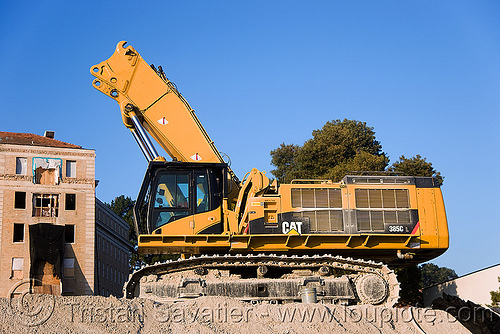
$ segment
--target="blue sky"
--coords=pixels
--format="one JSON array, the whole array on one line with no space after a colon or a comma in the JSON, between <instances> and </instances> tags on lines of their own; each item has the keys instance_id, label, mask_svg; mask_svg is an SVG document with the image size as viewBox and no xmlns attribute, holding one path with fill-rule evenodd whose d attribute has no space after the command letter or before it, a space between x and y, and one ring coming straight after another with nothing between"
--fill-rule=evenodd
<instances>
[{"instance_id":1,"label":"blue sky","mask_svg":"<svg viewBox=\"0 0 500 334\"><path fill-rule=\"evenodd\" d=\"M92 87L90 67L108 58L119 41L126 40L150 63L161 66L190 103L220 151L230 156L233 168L240 178L253 167L270 172L270 151L283 142L301 144L330 119L359 119L374 127L377 138L393 162L402 154L409 157L419 154L427 158L445 177L443 189L451 235L451 248L433 263L455 269L461 275L500 262L499 177L497 173L500 162L498 133L500 101L500 3L496 1L257 1L196 1L120 2L86 1L17 2L2 0L0 4L0 59L3 66L0 94L1 131L42 133L46 130L54 130L58 139L96 150L97 196L105 203L122 194L136 198L147 164L129 132L122 125L118 105Z\"/></svg>"}]
</instances>

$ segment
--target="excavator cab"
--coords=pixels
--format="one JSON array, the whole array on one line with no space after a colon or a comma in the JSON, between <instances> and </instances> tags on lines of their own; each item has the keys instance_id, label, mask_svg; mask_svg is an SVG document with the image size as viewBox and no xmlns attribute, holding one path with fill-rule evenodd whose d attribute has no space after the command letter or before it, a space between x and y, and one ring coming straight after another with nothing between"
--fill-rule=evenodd
<instances>
[{"instance_id":1,"label":"excavator cab","mask_svg":"<svg viewBox=\"0 0 500 334\"><path fill-rule=\"evenodd\" d=\"M223 227L221 222L222 210L222 202L227 193L226 177L227 173L227 166L223 164L208 164L177 162L151 162L145 176L134 210L134 216L138 234L160 234L163 230L175 235L193 231L215 233L222 233ZM169 227L174 225L178 226L175 230ZM180 220L184 220L182 224L175 223Z\"/></svg>"}]
</instances>

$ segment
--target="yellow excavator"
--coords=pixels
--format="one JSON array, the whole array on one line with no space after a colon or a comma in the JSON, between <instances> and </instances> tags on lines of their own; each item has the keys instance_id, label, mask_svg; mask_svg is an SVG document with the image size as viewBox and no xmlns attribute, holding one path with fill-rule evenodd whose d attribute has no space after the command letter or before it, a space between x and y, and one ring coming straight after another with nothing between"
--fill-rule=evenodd
<instances>
[{"instance_id":1,"label":"yellow excavator","mask_svg":"<svg viewBox=\"0 0 500 334\"><path fill-rule=\"evenodd\" d=\"M283 303L301 300L305 293L324 303L351 304L395 305L399 297L399 284L392 268L428 261L445 252L450 242L442 193L435 178L378 174L366 175L346 175L339 184L326 180L295 180L288 184L278 185L275 179L272 183L264 173L254 168L240 181L224 160L188 103L160 67L148 65L134 48L121 41L110 58L92 67L90 71L95 78L92 83L95 88L118 102L124 124L132 133L149 164L134 210L134 217L138 238L138 253L143 254L182 254L181 259L146 266L132 273L124 289L126 298L141 297L159 300L172 300L202 296L228 296L245 301ZM151 137L168 153L172 160L168 161L158 154Z\"/></svg>"}]
</instances>

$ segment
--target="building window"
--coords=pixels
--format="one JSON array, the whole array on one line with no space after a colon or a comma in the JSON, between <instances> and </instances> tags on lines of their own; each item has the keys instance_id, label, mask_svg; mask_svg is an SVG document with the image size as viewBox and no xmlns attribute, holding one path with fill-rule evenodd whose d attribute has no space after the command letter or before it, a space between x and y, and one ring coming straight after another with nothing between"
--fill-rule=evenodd
<instances>
[{"instance_id":1,"label":"building window","mask_svg":"<svg viewBox=\"0 0 500 334\"><path fill-rule=\"evenodd\" d=\"M75 276L74 265L75 267L75 259L73 258L64 258L63 261L63 274L64 278L74 278Z\"/></svg>"},{"instance_id":2,"label":"building window","mask_svg":"<svg viewBox=\"0 0 500 334\"><path fill-rule=\"evenodd\" d=\"M65 225L65 242L68 243L74 243L75 241L75 225Z\"/></svg>"},{"instance_id":3,"label":"building window","mask_svg":"<svg viewBox=\"0 0 500 334\"><path fill-rule=\"evenodd\" d=\"M65 205L65 210L76 210L76 194L66 194L65 200L66 198Z\"/></svg>"},{"instance_id":4,"label":"building window","mask_svg":"<svg viewBox=\"0 0 500 334\"><path fill-rule=\"evenodd\" d=\"M76 161L67 160L66 163L66 177L70 177L72 178L76 177Z\"/></svg>"},{"instance_id":5,"label":"building window","mask_svg":"<svg viewBox=\"0 0 500 334\"><path fill-rule=\"evenodd\" d=\"M15 192L15 199L14 208L17 209L26 209L26 192Z\"/></svg>"},{"instance_id":6,"label":"building window","mask_svg":"<svg viewBox=\"0 0 500 334\"><path fill-rule=\"evenodd\" d=\"M14 279L23 279L23 271L24 259L22 258L12 258L12 265L11 278Z\"/></svg>"},{"instance_id":7,"label":"building window","mask_svg":"<svg viewBox=\"0 0 500 334\"><path fill-rule=\"evenodd\" d=\"M19 175L26 175L27 173L27 158L23 157L17 157L16 160L16 174Z\"/></svg>"},{"instance_id":8,"label":"building window","mask_svg":"<svg viewBox=\"0 0 500 334\"><path fill-rule=\"evenodd\" d=\"M59 184L61 174L62 160L57 158L33 158L33 159L34 184L51 185L55 185Z\"/></svg>"},{"instance_id":9,"label":"building window","mask_svg":"<svg viewBox=\"0 0 500 334\"><path fill-rule=\"evenodd\" d=\"M58 194L33 194L33 212L32 217L58 217Z\"/></svg>"},{"instance_id":10,"label":"building window","mask_svg":"<svg viewBox=\"0 0 500 334\"><path fill-rule=\"evenodd\" d=\"M24 240L24 224L20 223L14 223L13 236L13 242L23 242Z\"/></svg>"}]
</instances>

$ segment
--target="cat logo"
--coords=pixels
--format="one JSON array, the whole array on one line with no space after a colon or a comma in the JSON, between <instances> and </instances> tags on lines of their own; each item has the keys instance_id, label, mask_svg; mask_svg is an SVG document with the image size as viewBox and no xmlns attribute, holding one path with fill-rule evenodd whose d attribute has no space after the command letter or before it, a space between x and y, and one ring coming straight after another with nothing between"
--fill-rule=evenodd
<instances>
[{"instance_id":1,"label":"cat logo","mask_svg":"<svg viewBox=\"0 0 500 334\"><path fill-rule=\"evenodd\" d=\"M302 223L304 222L291 222L283 221L282 226L282 230L283 234L299 234L299 236L302 232Z\"/></svg>"}]
</instances>

